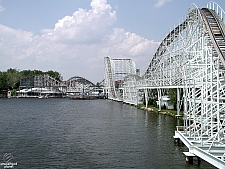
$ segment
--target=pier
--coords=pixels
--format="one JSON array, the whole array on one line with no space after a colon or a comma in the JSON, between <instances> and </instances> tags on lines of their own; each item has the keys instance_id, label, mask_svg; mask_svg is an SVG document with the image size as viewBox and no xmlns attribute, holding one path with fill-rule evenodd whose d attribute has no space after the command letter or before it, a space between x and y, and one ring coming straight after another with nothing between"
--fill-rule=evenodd
<instances>
[{"instance_id":1,"label":"pier","mask_svg":"<svg viewBox=\"0 0 225 169\"><path fill-rule=\"evenodd\" d=\"M208 162L216 167L221 169L224 168L225 164L224 160L225 154L225 141L218 143L212 143L207 145L203 145L197 141L193 138L188 136L184 131L176 131L175 134L174 139L178 139L179 141L177 142L181 142L185 144L189 150L189 152L184 152L184 153L186 157L186 162L189 164L193 164L193 158L197 158L198 164L199 166L200 164L202 159ZM204 138L201 139L206 140L208 139L207 136Z\"/></svg>"}]
</instances>

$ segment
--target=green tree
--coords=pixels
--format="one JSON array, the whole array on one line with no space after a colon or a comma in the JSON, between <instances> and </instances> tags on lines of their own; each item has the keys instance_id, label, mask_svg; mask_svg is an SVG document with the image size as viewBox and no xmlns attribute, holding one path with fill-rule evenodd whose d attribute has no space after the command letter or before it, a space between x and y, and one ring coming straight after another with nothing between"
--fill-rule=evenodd
<instances>
[{"instance_id":1,"label":"green tree","mask_svg":"<svg viewBox=\"0 0 225 169\"><path fill-rule=\"evenodd\" d=\"M172 104L175 104L177 101L177 89L176 89L172 88L174 89L169 89L169 95L170 101L168 101Z\"/></svg>"},{"instance_id":2,"label":"green tree","mask_svg":"<svg viewBox=\"0 0 225 169\"><path fill-rule=\"evenodd\" d=\"M21 77L25 77L32 76L33 75L33 71L29 70L24 70L20 72L21 76Z\"/></svg>"},{"instance_id":3,"label":"green tree","mask_svg":"<svg viewBox=\"0 0 225 169\"><path fill-rule=\"evenodd\" d=\"M18 70L10 68L11 69L8 69L6 73L7 79L7 84L9 89L13 89L16 88L17 85L16 85L20 79L21 76Z\"/></svg>"},{"instance_id":4,"label":"green tree","mask_svg":"<svg viewBox=\"0 0 225 169\"><path fill-rule=\"evenodd\" d=\"M61 74L59 72L50 70L44 73L47 74L53 78L54 78L59 81L62 81L63 80Z\"/></svg>"},{"instance_id":5,"label":"green tree","mask_svg":"<svg viewBox=\"0 0 225 169\"><path fill-rule=\"evenodd\" d=\"M169 89L169 96L170 100L169 103L173 105L175 110L177 109L177 89ZM180 100L182 100L183 92L183 90L181 90L180 93ZM183 103L181 109L182 111L183 108Z\"/></svg>"},{"instance_id":6,"label":"green tree","mask_svg":"<svg viewBox=\"0 0 225 169\"><path fill-rule=\"evenodd\" d=\"M43 75L45 73L43 71L39 70L33 70L32 73L32 75Z\"/></svg>"},{"instance_id":7,"label":"green tree","mask_svg":"<svg viewBox=\"0 0 225 169\"><path fill-rule=\"evenodd\" d=\"M35 75L40 75L47 74L53 78L54 78L59 81L61 81L63 80L61 74L59 72L50 70L46 72L44 72L40 70L24 70L20 71L16 69L10 68L7 71L3 72L0 71L0 90L9 90L18 89L20 84L20 78L25 77L27 77Z\"/></svg>"},{"instance_id":8,"label":"green tree","mask_svg":"<svg viewBox=\"0 0 225 169\"><path fill-rule=\"evenodd\" d=\"M7 78L7 73L5 72L0 72L0 90L7 89L8 89Z\"/></svg>"}]
</instances>

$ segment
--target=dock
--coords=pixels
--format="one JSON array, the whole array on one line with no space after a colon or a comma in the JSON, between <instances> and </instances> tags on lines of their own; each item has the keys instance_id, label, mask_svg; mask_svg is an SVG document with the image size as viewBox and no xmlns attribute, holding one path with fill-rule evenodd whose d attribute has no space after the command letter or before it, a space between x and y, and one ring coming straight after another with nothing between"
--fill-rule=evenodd
<instances>
[{"instance_id":1,"label":"dock","mask_svg":"<svg viewBox=\"0 0 225 169\"><path fill-rule=\"evenodd\" d=\"M179 143L182 142L189 150L189 152L182 152L185 154L186 158L186 162L190 164L193 164L193 158L197 158L198 159L198 163L200 166L200 159L202 159L213 165L218 168L222 169L225 168L225 160L224 162L225 154L225 144L217 143L205 144L203 144L199 141L194 139L194 138L189 137L185 132L186 131L175 131L175 135L174 138L178 144ZM209 139L206 137L205 139L203 136L202 140L207 139ZM224 139L222 142L224 143Z\"/></svg>"}]
</instances>

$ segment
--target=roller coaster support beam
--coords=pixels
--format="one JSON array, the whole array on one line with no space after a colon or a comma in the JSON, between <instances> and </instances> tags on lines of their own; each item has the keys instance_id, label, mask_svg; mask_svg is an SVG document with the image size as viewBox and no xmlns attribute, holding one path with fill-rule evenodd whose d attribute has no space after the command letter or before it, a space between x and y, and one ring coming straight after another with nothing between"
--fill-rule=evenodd
<instances>
[{"instance_id":1,"label":"roller coaster support beam","mask_svg":"<svg viewBox=\"0 0 225 169\"><path fill-rule=\"evenodd\" d=\"M162 89L158 88L160 89L157 89L158 93L158 101L159 111L158 109L159 113L161 111L161 107L162 97Z\"/></svg>"},{"instance_id":2,"label":"roller coaster support beam","mask_svg":"<svg viewBox=\"0 0 225 169\"><path fill-rule=\"evenodd\" d=\"M148 103L148 93L147 89L144 89L145 99L145 105L147 109Z\"/></svg>"}]
</instances>

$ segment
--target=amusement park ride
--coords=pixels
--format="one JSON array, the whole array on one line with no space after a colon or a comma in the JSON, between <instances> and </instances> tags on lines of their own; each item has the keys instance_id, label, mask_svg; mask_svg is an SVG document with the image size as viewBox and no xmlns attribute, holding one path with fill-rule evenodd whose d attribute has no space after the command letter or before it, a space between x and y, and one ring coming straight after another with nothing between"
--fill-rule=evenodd
<instances>
[{"instance_id":1,"label":"amusement park ride","mask_svg":"<svg viewBox=\"0 0 225 169\"><path fill-rule=\"evenodd\" d=\"M182 103L184 108L183 112L184 126L177 126L175 133L174 139L182 142L188 147L189 151L184 153L189 161L192 161L193 157L204 160L219 168L225 168L225 24L225 12L218 4L211 2L204 8L198 8L196 5L192 4L185 19L171 31L168 34L162 41L152 59L144 75L140 76L139 72L136 68L135 63L130 59L113 59L109 57L105 57L104 61L105 65L105 78L103 82L98 85L96 85L82 77L75 76L64 82L59 82L46 75L41 77L30 77L29 79L21 80L21 89L17 94L24 95L30 93L36 94L45 87L48 91L42 91L42 93L47 93L51 95L58 92L64 93L72 98L79 98L76 96L89 96L93 95L98 96L102 94L109 99L126 103L136 106L145 100L146 106L152 90L157 90L159 106L159 112L161 109L161 103L163 96L163 91L167 89L177 89L177 103L178 107L177 112L178 117L180 112L179 108ZM22 87L28 85L36 87L36 91L26 91Z\"/></svg>"},{"instance_id":2,"label":"amusement park ride","mask_svg":"<svg viewBox=\"0 0 225 169\"><path fill-rule=\"evenodd\" d=\"M96 85L91 82L83 77L75 76L66 81L61 82L56 80L48 75L32 75L34 76L24 77L26 78L21 78L20 83L20 89L17 93L17 97L36 97L40 98L59 97L68 97L72 99L87 99L102 98L106 97L103 94L103 81L99 83Z\"/></svg>"},{"instance_id":3,"label":"amusement park ride","mask_svg":"<svg viewBox=\"0 0 225 169\"><path fill-rule=\"evenodd\" d=\"M177 26L163 39L151 61L144 75L142 76L137 75L135 66L131 60L120 59L120 64L116 63L118 60L105 57L105 78L104 89L109 99L131 104L136 106L144 97L147 106L148 99L153 89L158 91L159 112L161 109L161 103L164 89L177 89L177 105L183 104L184 110L183 109L184 126L178 126L174 138L183 142L188 148L190 152L185 152L188 161L192 162L194 157L204 160L219 168L225 168L225 26L224 24L225 12L217 3L211 2L204 8L200 9L194 4L188 9L188 13L185 19ZM120 74L124 75L122 79L117 78ZM179 116L180 111L178 106L177 116Z\"/></svg>"}]
</instances>

